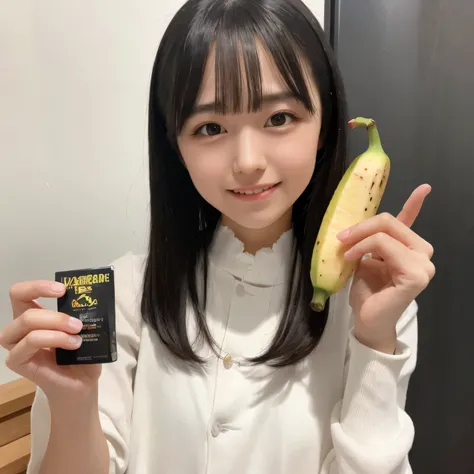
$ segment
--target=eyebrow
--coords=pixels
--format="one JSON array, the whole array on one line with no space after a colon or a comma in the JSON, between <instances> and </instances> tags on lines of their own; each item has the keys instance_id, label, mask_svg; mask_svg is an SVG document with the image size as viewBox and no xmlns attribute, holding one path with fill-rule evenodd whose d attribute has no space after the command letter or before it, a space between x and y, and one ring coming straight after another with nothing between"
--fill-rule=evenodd
<instances>
[{"instance_id":1,"label":"eyebrow","mask_svg":"<svg viewBox=\"0 0 474 474\"><path fill-rule=\"evenodd\" d=\"M265 94L262 98L262 104L267 104L272 103L284 100L292 99L296 99L296 96L290 91L277 92L279 93ZM217 112L219 103L213 102L211 103L207 103L196 105L191 112L191 116L208 112Z\"/></svg>"}]
</instances>

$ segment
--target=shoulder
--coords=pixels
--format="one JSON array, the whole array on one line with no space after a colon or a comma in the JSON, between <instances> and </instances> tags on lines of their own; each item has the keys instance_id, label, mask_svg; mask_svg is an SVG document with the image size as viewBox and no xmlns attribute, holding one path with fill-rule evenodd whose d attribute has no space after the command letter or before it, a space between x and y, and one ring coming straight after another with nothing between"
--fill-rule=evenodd
<instances>
[{"instance_id":1,"label":"shoulder","mask_svg":"<svg viewBox=\"0 0 474 474\"><path fill-rule=\"evenodd\" d=\"M141 286L143 278L146 260L145 255L139 255L129 252L110 263L114 270L115 287L120 287L126 289L136 288Z\"/></svg>"},{"instance_id":2,"label":"shoulder","mask_svg":"<svg viewBox=\"0 0 474 474\"><path fill-rule=\"evenodd\" d=\"M352 284L353 277L351 277L343 288L336 293L332 295L329 299L330 303L329 320L335 319L346 328L348 333L352 324L352 309L350 305L350 292Z\"/></svg>"},{"instance_id":3,"label":"shoulder","mask_svg":"<svg viewBox=\"0 0 474 474\"><path fill-rule=\"evenodd\" d=\"M115 293L115 297L117 313L117 318L125 318L137 331L141 323L141 313L140 309L143 281L146 260L145 255L139 255L129 252L113 261L111 265L114 271Z\"/></svg>"}]
</instances>

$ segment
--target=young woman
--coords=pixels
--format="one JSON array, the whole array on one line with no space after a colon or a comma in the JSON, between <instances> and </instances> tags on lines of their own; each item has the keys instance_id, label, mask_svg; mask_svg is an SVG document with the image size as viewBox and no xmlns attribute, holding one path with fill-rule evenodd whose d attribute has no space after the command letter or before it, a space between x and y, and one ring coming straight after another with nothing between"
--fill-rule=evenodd
<instances>
[{"instance_id":1,"label":"young woman","mask_svg":"<svg viewBox=\"0 0 474 474\"><path fill-rule=\"evenodd\" d=\"M312 313L309 268L312 249L324 213L346 166L346 129L345 96L338 68L319 24L301 0L189 0L175 16L163 38L153 68L149 109L149 140L151 215L150 247L146 260L128 254L115 262L117 311L118 361L105 366L56 366L53 348L75 349L80 343L78 321L40 307L37 297L57 298L65 292L63 285L42 281L19 283L10 290L14 320L0 335L1 344L9 351L8 366L39 386L32 413L32 455L28 472L46 474L213 474L411 473L408 456L414 435L413 424L404 410L408 381L415 366L417 333L415 299L434 275L431 245L410 229L431 187L424 185L415 190L398 217L385 214L371 218L338 236L347 247L346 259L361 260L353 279L345 289L334 295L324 313Z\"/></svg>"}]
</instances>

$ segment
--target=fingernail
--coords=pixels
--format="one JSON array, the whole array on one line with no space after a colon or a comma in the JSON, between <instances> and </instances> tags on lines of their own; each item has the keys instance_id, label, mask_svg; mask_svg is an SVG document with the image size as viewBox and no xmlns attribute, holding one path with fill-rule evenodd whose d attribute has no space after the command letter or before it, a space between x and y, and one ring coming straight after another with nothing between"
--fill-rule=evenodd
<instances>
[{"instance_id":1,"label":"fingernail","mask_svg":"<svg viewBox=\"0 0 474 474\"><path fill-rule=\"evenodd\" d=\"M82 338L79 336L69 336L69 342L74 346L80 346L82 343Z\"/></svg>"},{"instance_id":2,"label":"fingernail","mask_svg":"<svg viewBox=\"0 0 474 474\"><path fill-rule=\"evenodd\" d=\"M82 329L83 325L82 321L76 318L72 317L71 317L68 322L69 326L75 331L79 331Z\"/></svg>"},{"instance_id":3,"label":"fingernail","mask_svg":"<svg viewBox=\"0 0 474 474\"><path fill-rule=\"evenodd\" d=\"M52 292L57 293L63 293L65 289L65 287L62 283L56 282L55 282L51 284L50 289Z\"/></svg>"},{"instance_id":4,"label":"fingernail","mask_svg":"<svg viewBox=\"0 0 474 474\"><path fill-rule=\"evenodd\" d=\"M338 233L337 236L338 239L342 239L346 238L351 234L352 230L352 228L348 228Z\"/></svg>"}]
</instances>

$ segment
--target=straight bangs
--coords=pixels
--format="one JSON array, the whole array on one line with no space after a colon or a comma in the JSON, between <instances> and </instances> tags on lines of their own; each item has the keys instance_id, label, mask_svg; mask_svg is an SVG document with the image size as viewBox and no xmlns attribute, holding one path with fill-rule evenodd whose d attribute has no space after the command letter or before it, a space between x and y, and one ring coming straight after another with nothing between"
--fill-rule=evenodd
<instances>
[{"instance_id":1,"label":"straight bangs","mask_svg":"<svg viewBox=\"0 0 474 474\"><path fill-rule=\"evenodd\" d=\"M160 103L165 114L170 138L176 143L178 136L192 112L197 100L204 74L211 52L215 50L215 112L221 114L234 114L256 112L262 108L263 100L261 69L258 51L259 45L272 60L289 92L311 113L315 113L317 107L312 101L308 79L313 80L319 88L319 82L316 77L308 77L308 68L310 64L302 47L297 38L289 33L282 22L276 22L277 18L265 13L264 6L258 1L252 9L246 7L227 9L216 1L210 10L197 15L191 24L180 59L180 67L176 68L175 80L171 85L171 89L162 94Z\"/></svg>"}]
</instances>

